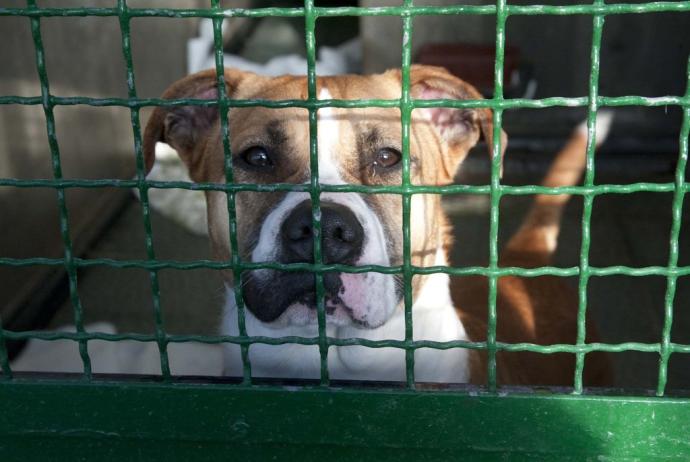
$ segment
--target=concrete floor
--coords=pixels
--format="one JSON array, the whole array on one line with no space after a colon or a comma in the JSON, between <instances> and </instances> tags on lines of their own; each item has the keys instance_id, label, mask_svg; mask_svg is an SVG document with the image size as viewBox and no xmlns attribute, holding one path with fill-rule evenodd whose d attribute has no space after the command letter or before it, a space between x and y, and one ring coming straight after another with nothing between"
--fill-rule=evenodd
<instances>
[{"instance_id":1,"label":"concrete floor","mask_svg":"<svg viewBox=\"0 0 690 462\"><path fill-rule=\"evenodd\" d=\"M590 264L594 266L625 265L635 267L653 265L665 266L668 259L672 193L638 193L637 194L600 196L595 201L592 215ZM589 309L598 328L603 342L658 342L661 336L666 280L662 277L613 277L592 277L588 287ZM154 319L149 275L143 270L94 267L79 272L79 288L86 323L105 321L113 323L119 332L154 332ZM161 270L160 275L161 298L165 330L172 333L216 334L223 297L220 275L215 270ZM454 265L484 265L488 258L489 205L487 198L476 196L446 197L444 204L455 227L455 247L452 258ZM86 257L105 257L119 259L145 258L144 237L140 204L133 198L108 232ZM191 260L210 257L206 239L189 233L174 223L154 212L152 216L156 254L161 259ZM655 389L658 367L658 355L647 353L626 352L613 355L617 387ZM555 263L559 266L577 266L579 259L582 201L575 197L567 207ZM690 277L679 278L676 296L672 342L690 344ZM504 197L500 211L500 240L504 242L520 222L529 204L529 197ZM690 389L690 355L675 354L670 361L668 389ZM540 168L526 168L517 160L507 165L504 182L523 185L537 180ZM607 176L604 168L597 181L603 183L623 183L635 181L671 181L670 171L639 177L616 173ZM690 265L690 205L685 205L679 265ZM482 161L475 154L460 181L487 184ZM73 323L71 304L66 301L51 323L51 327ZM576 288L578 278L569 278L569 282ZM511 175L510 164L520 173Z\"/></svg>"}]
</instances>

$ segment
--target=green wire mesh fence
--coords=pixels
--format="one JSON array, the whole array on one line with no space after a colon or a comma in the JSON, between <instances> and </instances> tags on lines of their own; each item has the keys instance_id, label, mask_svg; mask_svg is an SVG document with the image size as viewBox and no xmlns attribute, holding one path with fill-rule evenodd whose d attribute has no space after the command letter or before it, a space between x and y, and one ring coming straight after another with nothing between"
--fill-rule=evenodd
<instances>
[{"instance_id":1,"label":"green wire mesh fence","mask_svg":"<svg viewBox=\"0 0 690 462\"><path fill-rule=\"evenodd\" d=\"M0 178L0 187L35 188L54 188L57 193L64 258L0 258L0 265L15 267L38 265L65 266L76 327L76 332L11 331L0 326L0 363L3 379L10 381L13 377L6 345L7 340L70 340L78 342L85 380L92 380L89 340L157 342L163 380L172 381L167 345L174 342L231 343L240 344L245 386L253 382L248 352L252 344L287 344L318 345L321 363L321 385L329 385L328 354L330 346L360 345L372 348L392 347L406 350L406 386L414 390L414 350L421 348L467 348L488 351L487 391L497 391L497 351L525 351L541 353L568 353L576 356L573 392L582 395L585 354L597 351L612 352L637 351L659 354L657 396L665 394L669 359L673 353L690 354L690 346L671 342L671 333L677 278L690 275L690 266L678 267L679 243L684 196L690 188L685 179L690 131L690 62L687 73L688 89L683 96L646 97L636 96L608 97L599 95L599 54L606 15L690 11L690 1L625 4L606 4L601 0L588 4L556 6L534 5L510 5L504 0L489 5L415 6L413 0L403 0L400 7L317 7L314 0L305 0L302 8L225 9L215 0L206 9L130 8L125 0L118 0L114 8L40 8L34 0L27 0L25 8L0 7L0 16L24 16L30 21L41 95L32 97L0 95L0 104L41 105L44 111L54 178L33 180ZM242 262L238 251L235 194L242 192L302 191L310 193L314 236L320 235L320 194L324 192L391 193L403 196L403 264L395 267L323 264L320 239L314 239L314 262L286 264ZM315 27L318 18L341 16L400 16L403 25L402 92L399 100L318 100L317 91ZM503 78L506 21L515 15L591 15L593 23L588 96L568 98L504 99ZM492 15L496 16L494 94L489 100L412 100L410 93L410 72L414 17L425 15ZM228 17L304 17L307 55L307 100L230 100L223 80L222 21ZM511 186L500 184L501 125L504 110L519 108L543 108L556 106L588 108L587 162L584 185L571 187ZM143 17L184 18L210 18L213 24L215 64L218 87L218 100L138 98L130 39L130 20ZM402 128L402 183L397 186L321 185L318 174L317 113L323 107L355 108L374 107L400 108ZM682 107L683 115L675 180L669 183L594 184L594 164L597 111L604 106L672 106ZM410 116L415 108L492 108L494 115L490 185L423 186L410 184ZM121 46L126 66L127 98L60 97L51 95L41 32L41 17L95 16L118 17L122 36ZM152 106L189 106L218 106L225 159L225 184L146 181L141 136L140 109ZM227 114L232 107L306 108L309 113L311 178L309 184L235 184ZM503 196L564 193L583 196L582 241L578 266L530 268L498 267L499 202ZM668 266L631 267L623 266L596 267L589 265L590 225L594 198L604 194L628 194L638 192L673 192L672 220ZM487 194L490 199L489 265L485 267L416 267L410 261L410 202L413 194ZM63 179L60 152L53 111L59 105L120 106L130 109L137 174L134 180ZM579 306L576 344L539 345L528 343L507 343L496 341L496 310L498 279L510 275L533 277L546 275L578 277ZM229 222L230 261L199 260L190 262L157 259L153 244L148 191L153 187L226 192ZM146 238L146 260L85 259L74 256L64 191L70 188L101 188L105 187L137 188L141 199ZM404 286L405 340L373 340L327 337L323 277L326 272L364 273L373 272L402 275ZM666 276L665 318L660 343L586 343L587 288L590 277L613 275L642 276ZM489 281L487 341L483 342L459 341L443 342L413 340L411 281L415 274L484 275ZM158 271L169 268L185 270L203 268L231 270L236 282L234 295L238 310L239 336L171 335L164 330ZM319 335L315 338L295 337L272 338L247 335L241 280L243 271L262 268L312 272L315 276ZM85 331L78 287L77 270L99 265L117 268L142 268L149 272L155 323L154 334L110 334Z\"/></svg>"}]
</instances>

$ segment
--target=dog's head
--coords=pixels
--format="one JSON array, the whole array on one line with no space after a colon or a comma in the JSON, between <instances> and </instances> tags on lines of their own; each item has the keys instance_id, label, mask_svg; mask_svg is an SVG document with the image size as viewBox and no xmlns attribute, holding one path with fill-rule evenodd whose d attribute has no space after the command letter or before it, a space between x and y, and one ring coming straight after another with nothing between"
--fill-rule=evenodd
<instances>
[{"instance_id":1,"label":"dog's head","mask_svg":"<svg viewBox=\"0 0 690 462\"><path fill-rule=\"evenodd\" d=\"M242 262L314 263L313 241L320 236L323 264L398 266L403 263L403 197L399 194L322 193L320 197L321 228L318 234L312 226L312 204L308 192L242 192L236 194L238 248ZM402 185L401 112L396 108L342 109L329 107L317 110L318 171L320 184ZM282 108L248 107L229 110L229 138L235 182L262 184L282 183L301 184L310 182L310 117L306 108ZM410 177L413 184L439 185L450 181L471 147L475 145L482 134L490 141L493 131L491 110L435 108L413 110L410 131ZM225 154L217 107L183 106L155 109L145 130L144 151L147 169L152 167L156 142L165 142L175 148L187 166L194 182L226 183ZM373 328L383 325L401 305L402 287L400 275L373 273L324 273L327 323ZM243 292L248 309L259 320L271 326L316 324L315 279L311 273L265 269L243 272ZM425 267L439 263L439 254L443 256L444 222L439 196L415 194L411 199L411 264ZM324 77L317 81L318 99L398 99L401 94L401 71L393 70L378 75ZM231 99L298 100L307 99L307 82L305 77L268 78L245 72L225 70L226 93ZM438 67L412 66L410 95L416 99L482 99L475 88ZM230 259L229 219L225 192L207 192L209 232L217 259ZM162 96L167 99L193 98L217 99L216 71L204 71L175 82ZM418 292L424 278L414 277L413 292ZM225 278L232 284L232 274L228 271Z\"/></svg>"}]
</instances>

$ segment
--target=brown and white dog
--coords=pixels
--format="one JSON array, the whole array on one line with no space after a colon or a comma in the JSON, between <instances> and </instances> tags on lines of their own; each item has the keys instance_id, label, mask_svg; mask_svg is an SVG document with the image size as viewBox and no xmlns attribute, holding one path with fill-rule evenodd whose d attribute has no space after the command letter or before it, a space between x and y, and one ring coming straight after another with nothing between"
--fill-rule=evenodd
<instances>
[{"instance_id":1,"label":"brown and white dog","mask_svg":"<svg viewBox=\"0 0 690 462\"><path fill-rule=\"evenodd\" d=\"M324 108L318 111L318 149L319 181L324 184L401 185L401 112L395 108L340 109ZM233 108L228 115L234 177L238 183L308 183L310 178L308 113L305 108ZM323 193L321 197L322 246L324 263L395 266L403 263L402 196L393 194ZM239 192L236 197L238 247L242 262L313 262L313 232L310 196L305 192ZM334 338L404 339L403 287L400 276L370 272L365 274L325 273L327 335ZM498 340L541 343L571 343L575 342L577 299L559 277L524 278L504 277L499 281ZM490 109L414 109L410 134L411 183L437 186L451 182L459 165L482 135L489 140L493 130ZM412 278L414 340L483 340L486 333L487 291L485 278L461 278L450 288L448 275L436 274ZM260 269L243 273L247 334L254 336L318 336L313 274ZM195 182L225 183L224 152L216 107L155 108L145 130L144 149L147 169L152 167L156 142L165 142L177 150ZM539 196L523 226L501 254L502 266L546 266L555 247L564 196ZM441 207L440 194L414 194L411 209L411 264L422 267L447 265L446 252L451 242L448 224ZM330 374L333 379L376 380L405 380L405 355L403 349L356 346L331 346L327 357ZM415 378L421 382L482 382L485 377L485 354L461 348L445 350L419 349L415 351ZM321 372L318 346L254 344L248 349L254 377L317 378ZM498 353L500 383L566 385L573 382L573 355L539 355L527 353ZM318 99L395 99L401 96L401 72L393 70L377 75L318 78ZM293 76L270 78L233 70L225 70L226 92L233 99L289 100L307 98L306 78ZM481 99L475 88L440 68L414 65L411 70L411 97L418 99ZM207 192L209 234L216 259L227 261L230 257L228 214L225 192ZM586 132L580 130L563 151L545 184L566 185L576 183L584 164ZM217 99L216 74L211 70L192 75L173 84L162 96L167 99L188 98ZM237 310L232 293L233 279L229 271L224 274L228 292L221 332L238 335ZM591 384L602 380L607 373L605 360L589 354L585 375ZM242 375L239 346L226 347L225 374Z\"/></svg>"}]
</instances>

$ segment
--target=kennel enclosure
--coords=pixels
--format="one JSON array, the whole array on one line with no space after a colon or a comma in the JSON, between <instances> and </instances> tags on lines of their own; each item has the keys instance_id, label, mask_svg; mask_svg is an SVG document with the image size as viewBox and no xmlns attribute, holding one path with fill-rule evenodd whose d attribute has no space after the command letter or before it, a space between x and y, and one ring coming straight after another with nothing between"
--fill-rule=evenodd
<instances>
[{"instance_id":1,"label":"kennel enclosure","mask_svg":"<svg viewBox=\"0 0 690 462\"><path fill-rule=\"evenodd\" d=\"M64 267L67 274L76 332L16 331L0 326L0 453L8 460L23 458L109 459L161 457L188 458L242 457L321 458L433 459L443 457L466 457L481 460L504 458L527 460L686 460L690 455L690 401L687 396L667 396L668 363L671 356L690 354L690 345L672 342L673 311L685 308L675 296L678 278L690 276L690 267L678 266L683 202L689 187L686 171L690 128L690 66L686 72L686 94L657 97L600 95L598 85L601 40L606 18L612 15L690 11L690 1L617 4L517 5L500 0L490 5L418 6L411 0L394 7L320 7L312 0L293 8L227 9L214 0L204 9L135 8L120 0L111 8L47 8L29 0L24 7L0 7L0 16L24 17L30 23L41 96L0 95L2 105L34 105L42 108L49 142L53 179L0 178L0 187L54 189L57 196L64 257L15 259L0 255L0 265L9 267L44 266ZM320 230L320 192L399 193L403 199L403 264L395 267L323 265L320 240L314 239L314 264L259 264L241 261L237 251L235 195L241 192L306 191L311 195L314 230ZM173 335L164 329L158 272L164 268L191 269L201 267L231 270L239 282L243 271L267 267L287 271L309 271L315 273L319 337L283 339L247 336L241 283L236 285L234 297L239 308L239 336ZM318 100L316 90L314 29L319 18L363 15L400 17L403 26L401 99L393 100ZM506 23L514 15L591 15L593 31L587 96L534 99L504 98L503 74ZM414 17L425 15L487 15L496 17L494 97L484 100L413 100L409 89ZM226 95L223 77L222 24L226 17L304 17L306 35L308 99L287 101L233 100ZM511 186L500 183L500 133L504 110L542 107L586 107L588 115L587 169L582 187ZM213 23L219 99L214 100L142 98L138 96L130 37L130 22L142 17L171 18L210 18ZM403 180L400 186L324 185L318 179L317 114L323 107L360 108L374 106L400 108L402 126ZM595 184L594 177L596 114L601 108L624 106L678 106L684 112L673 183ZM495 112L490 183L486 185L421 186L410 183L409 137L412 110L425 107L490 108ZM146 106L216 105L219 109L226 164L226 184L146 181L142 151L140 110ZM41 27L44 17L116 17L121 31L121 48L126 67L127 98L52 96ZM300 107L309 110L311 183L256 185L234 183L228 124L228 109L258 105L271 108ZM571 267L507 268L498 266L499 202L503 196L567 193L583 197L582 236L579 264ZM604 194L628 194L636 192L673 193L669 264L649 267L592 266L589 261L591 212L595 198ZM414 267L410 260L410 205L413 194L470 194L490 197L489 265L468 267ZM151 187L222 191L227 194L232 260L222 262L206 260L187 262L158 259L153 245L148 196ZM544 345L499 343L496 336L497 281L504 275L577 277L579 298L578 335L575 344ZM126 107L130 112L137 176L132 180L64 178L53 110L62 105ZM323 274L331 272L381 272L404 277L405 339L377 341L331 338L326 335ZM145 260L84 259L74 254L65 192L71 188L105 188L137 188L141 197L147 256ZM659 343L585 343L588 279L610 275L666 277L665 319ZM487 341L434 342L413 340L411 280L416 275L436 272L454 275L482 275L489 281ZM153 334L88 332L85 328L78 286L78 270L98 265L142 268L149 273L155 323ZM584 356L595 351L610 352L638 351L658 354L658 381L652 393L618 394L583 388ZM330 346L400 347L406 351L407 376L404 385L342 384L329 380L327 360ZM414 380L414 350L421 348L468 348L486 351L489 357L486 386L429 390ZM514 389L496 385L496 352L570 353L577 359L572 389ZM319 346L322 378L315 383L272 383L252 378L248 351L254 343L275 344L294 343ZM243 378L206 380L173 376L169 367L168 344L185 342L241 344L244 370ZM84 374L69 376L14 373L5 342L30 339L69 340L78 344ZM93 375L88 346L90 340L155 342L159 348L161 376L156 378Z\"/></svg>"}]
</instances>

